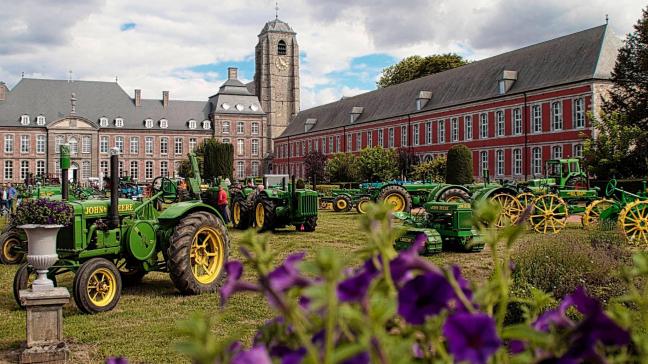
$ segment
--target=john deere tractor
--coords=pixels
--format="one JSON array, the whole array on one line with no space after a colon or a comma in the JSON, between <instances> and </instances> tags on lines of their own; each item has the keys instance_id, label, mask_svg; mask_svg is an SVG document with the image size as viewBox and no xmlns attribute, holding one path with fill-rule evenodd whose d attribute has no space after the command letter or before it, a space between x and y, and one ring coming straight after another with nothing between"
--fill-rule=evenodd
<instances>
[{"instance_id":1,"label":"john deere tractor","mask_svg":"<svg viewBox=\"0 0 648 364\"><path fill-rule=\"evenodd\" d=\"M259 188L253 193L253 200L254 226L261 231L269 231L287 226L295 226L298 230L311 232L315 230L317 224L318 212L318 192L296 185L294 175L290 183L287 183L288 175L266 175L264 179L263 189Z\"/></svg>"},{"instance_id":2,"label":"john deere tractor","mask_svg":"<svg viewBox=\"0 0 648 364\"><path fill-rule=\"evenodd\" d=\"M50 278L54 280L57 275L67 272L74 272L73 295L79 310L88 313L97 313L113 309L119 301L123 285L137 284L146 274L153 271L168 272L176 288L183 294L198 294L216 291L224 275L224 266L228 258L230 241L222 218L216 210L199 199L200 191L191 191L197 199L170 204L164 211L157 210L158 200L174 201L175 185L167 178L163 176L153 188L152 196L145 200L119 199L118 184L111 184L110 199L101 199L67 202L74 212L73 223L59 231L57 239L57 251L59 259L49 272ZM23 264L15 274L13 286L16 299L20 290L28 287L33 270L28 264ZM111 180L116 182L118 174L118 150L114 148L111 152ZM67 153L61 153L61 167L67 169L70 163ZM189 188L199 184L200 178L197 169L193 177L199 182L189 184ZM63 192L67 189L66 178L63 178ZM195 155L190 155L195 167Z\"/></svg>"}]
</instances>

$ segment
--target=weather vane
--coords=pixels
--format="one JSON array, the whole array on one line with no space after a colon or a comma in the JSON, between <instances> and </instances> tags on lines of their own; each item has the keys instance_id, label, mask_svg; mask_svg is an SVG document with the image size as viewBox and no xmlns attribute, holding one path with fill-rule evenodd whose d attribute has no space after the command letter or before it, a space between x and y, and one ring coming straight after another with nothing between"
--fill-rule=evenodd
<instances>
[{"instance_id":1,"label":"weather vane","mask_svg":"<svg viewBox=\"0 0 648 364\"><path fill-rule=\"evenodd\" d=\"M275 5L275 18L277 21L278 17L278 10L279 12L278 2L276 2Z\"/></svg>"},{"instance_id":2,"label":"weather vane","mask_svg":"<svg viewBox=\"0 0 648 364\"><path fill-rule=\"evenodd\" d=\"M605 21L607 25L609 21L609 19L608 14L605 15Z\"/></svg>"},{"instance_id":3,"label":"weather vane","mask_svg":"<svg viewBox=\"0 0 648 364\"><path fill-rule=\"evenodd\" d=\"M71 109L70 114L74 115L75 113L76 115L76 105L77 99L75 94L74 91L71 95L70 101L71 105Z\"/></svg>"}]
</instances>

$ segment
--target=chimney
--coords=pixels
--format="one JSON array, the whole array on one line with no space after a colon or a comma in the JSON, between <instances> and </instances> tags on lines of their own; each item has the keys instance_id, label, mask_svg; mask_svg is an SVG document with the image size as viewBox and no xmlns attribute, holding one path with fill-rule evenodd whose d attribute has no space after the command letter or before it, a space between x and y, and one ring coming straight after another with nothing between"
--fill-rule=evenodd
<instances>
[{"instance_id":1,"label":"chimney","mask_svg":"<svg viewBox=\"0 0 648 364\"><path fill-rule=\"evenodd\" d=\"M228 80L237 80L238 78L238 68L234 67L229 67L228 70Z\"/></svg>"},{"instance_id":2,"label":"chimney","mask_svg":"<svg viewBox=\"0 0 648 364\"><path fill-rule=\"evenodd\" d=\"M135 89L134 92L135 100L134 100L136 108L141 106L141 89Z\"/></svg>"},{"instance_id":3,"label":"chimney","mask_svg":"<svg viewBox=\"0 0 648 364\"><path fill-rule=\"evenodd\" d=\"M169 91L163 91L162 94L162 100L163 106L165 110L168 108L169 100Z\"/></svg>"},{"instance_id":4,"label":"chimney","mask_svg":"<svg viewBox=\"0 0 648 364\"><path fill-rule=\"evenodd\" d=\"M0 101L4 101L6 100L6 96L7 90L6 86L4 82L0 81Z\"/></svg>"}]
</instances>

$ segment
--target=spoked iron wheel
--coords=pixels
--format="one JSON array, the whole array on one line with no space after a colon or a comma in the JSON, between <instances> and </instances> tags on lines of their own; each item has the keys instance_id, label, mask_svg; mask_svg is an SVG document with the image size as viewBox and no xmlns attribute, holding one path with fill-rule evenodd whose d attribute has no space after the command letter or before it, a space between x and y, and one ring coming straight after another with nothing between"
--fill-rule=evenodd
<instances>
[{"instance_id":1,"label":"spoked iron wheel","mask_svg":"<svg viewBox=\"0 0 648 364\"><path fill-rule=\"evenodd\" d=\"M630 242L644 244L644 246L648 246L648 201L640 201L638 200L627 205L622 211L619 218L619 222L623 231L623 232Z\"/></svg>"},{"instance_id":2,"label":"spoked iron wheel","mask_svg":"<svg viewBox=\"0 0 648 364\"><path fill-rule=\"evenodd\" d=\"M540 233L547 234L556 234L564 228L568 214L568 206L561 198L553 194L546 194L536 198L533 202L534 206L534 210L530 217L530 222L534 230Z\"/></svg>"},{"instance_id":3,"label":"spoked iron wheel","mask_svg":"<svg viewBox=\"0 0 648 364\"><path fill-rule=\"evenodd\" d=\"M600 199L602 200L597 200L588 205L583 216L582 221L583 228L588 229L594 229L601 225L600 214L607 209L613 205L614 205L614 201L607 199Z\"/></svg>"},{"instance_id":4,"label":"spoked iron wheel","mask_svg":"<svg viewBox=\"0 0 648 364\"><path fill-rule=\"evenodd\" d=\"M520 202L516 197L506 193L498 193L490 199L496 203L500 206L500 213L494 225L499 228L516 223L523 210L523 208Z\"/></svg>"},{"instance_id":5,"label":"spoked iron wheel","mask_svg":"<svg viewBox=\"0 0 648 364\"><path fill-rule=\"evenodd\" d=\"M520 203L522 208L525 209L532 203L536 196L533 193L529 192L525 192L518 194L516 197Z\"/></svg>"}]
</instances>

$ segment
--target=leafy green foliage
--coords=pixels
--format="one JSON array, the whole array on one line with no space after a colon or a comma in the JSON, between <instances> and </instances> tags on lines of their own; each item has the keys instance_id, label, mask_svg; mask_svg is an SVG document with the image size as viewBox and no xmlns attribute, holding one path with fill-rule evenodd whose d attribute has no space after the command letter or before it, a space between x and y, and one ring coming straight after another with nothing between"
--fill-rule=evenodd
<instances>
[{"instance_id":1,"label":"leafy green foliage","mask_svg":"<svg viewBox=\"0 0 648 364\"><path fill-rule=\"evenodd\" d=\"M388 149L378 146L370 148L366 148L361 151L357 161L358 165L359 175L362 180L373 181L386 181L395 178L398 174L398 157L394 149Z\"/></svg>"},{"instance_id":2,"label":"leafy green foliage","mask_svg":"<svg viewBox=\"0 0 648 364\"><path fill-rule=\"evenodd\" d=\"M404 179L410 176L417 163L418 160L411 148L405 147L400 147L397 149L398 161L398 166L401 179Z\"/></svg>"},{"instance_id":3,"label":"leafy green foliage","mask_svg":"<svg viewBox=\"0 0 648 364\"><path fill-rule=\"evenodd\" d=\"M452 69L469 63L462 56L452 53L446 54L439 54L423 57L416 55L405 58L396 64L383 69L382 74L376 85L380 88L390 86L422 77Z\"/></svg>"},{"instance_id":4,"label":"leafy green foliage","mask_svg":"<svg viewBox=\"0 0 648 364\"><path fill-rule=\"evenodd\" d=\"M473 182L473 168L472 153L468 147L462 144L457 144L449 149L447 158L446 179L446 183L453 184L468 184Z\"/></svg>"},{"instance_id":5,"label":"leafy green foliage","mask_svg":"<svg viewBox=\"0 0 648 364\"><path fill-rule=\"evenodd\" d=\"M325 170L327 158L323 153L318 150L313 150L308 152L304 158L305 171L306 175L311 181L319 183L323 181L325 176Z\"/></svg>"},{"instance_id":6,"label":"leafy green foliage","mask_svg":"<svg viewBox=\"0 0 648 364\"><path fill-rule=\"evenodd\" d=\"M445 182L447 162L447 158L443 156L439 156L428 161L420 163L414 167L413 173L412 175L414 179L419 180L426 180L434 182L443 183Z\"/></svg>"},{"instance_id":7,"label":"leafy green foliage","mask_svg":"<svg viewBox=\"0 0 648 364\"><path fill-rule=\"evenodd\" d=\"M331 182L353 182L359 179L357 159L352 153L335 153L326 163L325 170L328 177Z\"/></svg>"},{"instance_id":8,"label":"leafy green foliage","mask_svg":"<svg viewBox=\"0 0 648 364\"><path fill-rule=\"evenodd\" d=\"M205 180L212 180L217 177L228 178L232 179L233 175L233 147L231 144L218 142L215 138L210 138L197 145L194 151L196 155L201 176ZM188 158L181 161L179 169L179 175L184 178L193 177L191 171L191 164Z\"/></svg>"}]
</instances>

